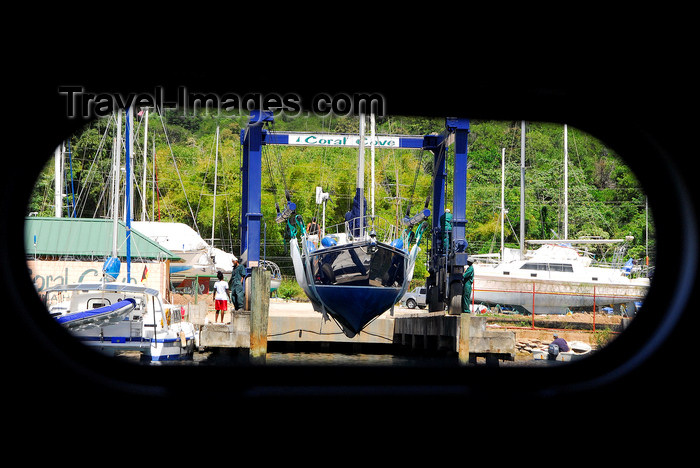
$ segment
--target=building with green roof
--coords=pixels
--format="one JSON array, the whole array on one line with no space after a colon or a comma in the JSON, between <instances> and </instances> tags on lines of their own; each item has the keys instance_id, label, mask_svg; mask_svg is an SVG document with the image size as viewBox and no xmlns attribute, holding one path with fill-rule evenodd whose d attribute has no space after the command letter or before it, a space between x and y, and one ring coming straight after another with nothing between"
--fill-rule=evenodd
<instances>
[{"instance_id":1,"label":"building with green roof","mask_svg":"<svg viewBox=\"0 0 700 468\"><path fill-rule=\"evenodd\" d=\"M24 226L25 248L28 259L35 258L48 259L100 261L112 255L113 220L109 219L83 218L62 218L26 217ZM176 261L180 258L141 233L131 229L131 260L135 262L144 262L169 260ZM122 260L126 258L126 227L124 222L118 220L117 235L117 256Z\"/></svg>"}]
</instances>

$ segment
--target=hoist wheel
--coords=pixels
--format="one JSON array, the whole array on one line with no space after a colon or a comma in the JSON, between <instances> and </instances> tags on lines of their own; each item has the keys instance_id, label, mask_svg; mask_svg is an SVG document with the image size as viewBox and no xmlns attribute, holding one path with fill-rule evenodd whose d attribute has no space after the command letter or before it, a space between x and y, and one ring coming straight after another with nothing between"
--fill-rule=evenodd
<instances>
[{"instance_id":1,"label":"hoist wheel","mask_svg":"<svg viewBox=\"0 0 700 468\"><path fill-rule=\"evenodd\" d=\"M459 315L463 312L462 310L462 306L463 288L461 282L454 281L450 285L448 307L448 315Z\"/></svg>"}]
</instances>

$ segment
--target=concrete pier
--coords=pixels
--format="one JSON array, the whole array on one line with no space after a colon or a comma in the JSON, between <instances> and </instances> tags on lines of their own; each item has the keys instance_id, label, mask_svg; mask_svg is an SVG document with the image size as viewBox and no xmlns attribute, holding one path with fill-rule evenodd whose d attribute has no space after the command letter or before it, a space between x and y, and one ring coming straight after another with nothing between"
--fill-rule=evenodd
<instances>
[{"instance_id":1,"label":"concrete pier","mask_svg":"<svg viewBox=\"0 0 700 468\"><path fill-rule=\"evenodd\" d=\"M199 343L199 347L209 347L213 348L217 347L230 348L250 348L250 311L234 312L227 316L229 323L203 323L200 328Z\"/></svg>"},{"instance_id":2,"label":"concrete pier","mask_svg":"<svg viewBox=\"0 0 700 468\"><path fill-rule=\"evenodd\" d=\"M460 360L464 365L468 362L475 363L478 357L482 357L490 364L496 364L496 360L514 360L515 354L515 333L507 330L491 330L486 328L486 317L468 314L454 315L448 315L443 312L431 313L408 313L396 317L394 328L394 339L396 343L414 349L423 349L427 351L444 351L458 353Z\"/></svg>"},{"instance_id":3,"label":"concrete pier","mask_svg":"<svg viewBox=\"0 0 700 468\"><path fill-rule=\"evenodd\" d=\"M332 318L324 320L322 314L314 311L310 303L299 303L270 299L267 332L267 343L346 343L361 346L365 344L395 346L415 352L435 352L456 353L460 355L460 361L475 363L477 358L484 358L488 364L497 364L498 360L515 360L515 334L511 331L486 329L486 317L463 314L459 316L436 312L417 312L408 309L396 308L393 314L388 311L376 318L360 333L353 338L348 338ZM213 312L209 312L200 325L200 347L250 348L250 312L226 314L225 321L231 324L213 324Z\"/></svg>"}]
</instances>

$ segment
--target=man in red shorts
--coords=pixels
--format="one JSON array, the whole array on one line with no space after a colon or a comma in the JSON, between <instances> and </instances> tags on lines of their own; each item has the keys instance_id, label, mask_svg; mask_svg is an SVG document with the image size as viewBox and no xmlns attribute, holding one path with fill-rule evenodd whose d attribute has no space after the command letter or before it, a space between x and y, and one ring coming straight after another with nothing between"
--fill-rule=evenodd
<instances>
[{"instance_id":1,"label":"man in red shorts","mask_svg":"<svg viewBox=\"0 0 700 468\"><path fill-rule=\"evenodd\" d=\"M224 320L224 315L227 310L227 305L229 298L229 292L228 283L223 280L223 275L220 270L217 274L218 281L214 285L214 291L213 295L215 307L215 323L218 321L219 313L221 314L221 324Z\"/></svg>"}]
</instances>

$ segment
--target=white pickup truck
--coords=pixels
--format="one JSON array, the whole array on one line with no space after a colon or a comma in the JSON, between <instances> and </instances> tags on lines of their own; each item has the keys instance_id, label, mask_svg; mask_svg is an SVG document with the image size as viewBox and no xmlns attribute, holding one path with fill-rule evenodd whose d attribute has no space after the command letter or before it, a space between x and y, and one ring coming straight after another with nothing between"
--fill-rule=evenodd
<instances>
[{"instance_id":1,"label":"white pickup truck","mask_svg":"<svg viewBox=\"0 0 700 468\"><path fill-rule=\"evenodd\" d=\"M419 286L413 290L404 294L404 295L401 299L401 304L409 309L413 309L417 307L421 309L426 308L426 300L427 288L424 286Z\"/></svg>"}]
</instances>

